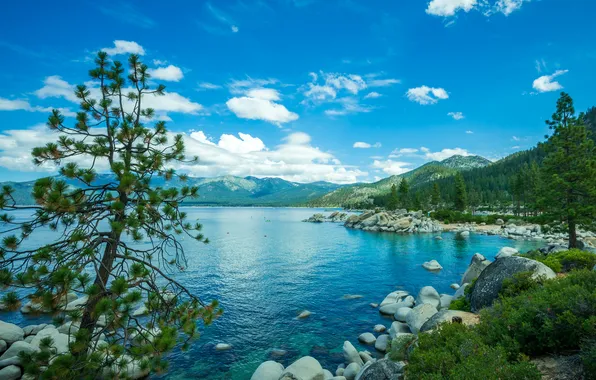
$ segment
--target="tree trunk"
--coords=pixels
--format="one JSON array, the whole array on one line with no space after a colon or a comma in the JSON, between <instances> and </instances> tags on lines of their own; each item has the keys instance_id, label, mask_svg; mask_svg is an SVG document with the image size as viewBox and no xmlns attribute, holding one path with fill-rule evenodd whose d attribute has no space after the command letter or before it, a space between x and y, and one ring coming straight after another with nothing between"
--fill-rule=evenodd
<instances>
[{"instance_id":1,"label":"tree trunk","mask_svg":"<svg viewBox=\"0 0 596 380\"><path fill-rule=\"evenodd\" d=\"M568 222L569 232L568 231L569 239L569 249L577 248L577 239L576 224L574 219L570 219Z\"/></svg>"}]
</instances>

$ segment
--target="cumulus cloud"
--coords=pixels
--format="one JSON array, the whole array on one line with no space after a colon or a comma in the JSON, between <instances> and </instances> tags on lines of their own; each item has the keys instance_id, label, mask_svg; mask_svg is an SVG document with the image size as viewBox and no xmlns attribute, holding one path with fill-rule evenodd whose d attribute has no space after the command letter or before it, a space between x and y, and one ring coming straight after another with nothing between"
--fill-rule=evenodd
<instances>
[{"instance_id":1,"label":"cumulus cloud","mask_svg":"<svg viewBox=\"0 0 596 380\"><path fill-rule=\"evenodd\" d=\"M568 70L556 70L553 74L549 75L545 75L538 78L534 80L533 84L533 88L539 92L548 92L560 90L564 88L559 82L554 79L568 72Z\"/></svg>"},{"instance_id":2,"label":"cumulus cloud","mask_svg":"<svg viewBox=\"0 0 596 380\"><path fill-rule=\"evenodd\" d=\"M403 174L413 169L407 167L412 165L407 162L394 161L390 159L385 161L378 160L374 160L372 166L373 168L380 169L384 172L390 175L398 175Z\"/></svg>"},{"instance_id":3,"label":"cumulus cloud","mask_svg":"<svg viewBox=\"0 0 596 380\"><path fill-rule=\"evenodd\" d=\"M104 48L101 50L110 55L128 54L132 54L145 55L145 51L143 47L136 42L132 41L118 40L114 40L114 47L108 48Z\"/></svg>"},{"instance_id":4,"label":"cumulus cloud","mask_svg":"<svg viewBox=\"0 0 596 380\"><path fill-rule=\"evenodd\" d=\"M379 148L383 145L379 142L372 144L364 142L356 142L353 144L353 148L359 148L363 149L374 148Z\"/></svg>"},{"instance_id":5,"label":"cumulus cloud","mask_svg":"<svg viewBox=\"0 0 596 380\"><path fill-rule=\"evenodd\" d=\"M466 150L461 148L452 148L454 149L447 148L437 152L432 152L426 148L421 148L422 151L425 152L425 158L436 161L441 161L455 155L468 156L472 155Z\"/></svg>"},{"instance_id":6,"label":"cumulus cloud","mask_svg":"<svg viewBox=\"0 0 596 380\"><path fill-rule=\"evenodd\" d=\"M30 112L35 112L50 113L54 109L58 109L64 116L69 117L75 117L77 114L68 108L58 108L50 107L32 106L28 100L22 99L8 99L0 97L0 111L18 111L20 110Z\"/></svg>"},{"instance_id":7,"label":"cumulus cloud","mask_svg":"<svg viewBox=\"0 0 596 380\"><path fill-rule=\"evenodd\" d=\"M450 116L455 120L461 120L465 118L462 112L450 112L449 111L448 116Z\"/></svg>"},{"instance_id":8,"label":"cumulus cloud","mask_svg":"<svg viewBox=\"0 0 596 380\"><path fill-rule=\"evenodd\" d=\"M477 4L477 0L432 0L427 6L426 13L431 15L447 17L450 16L454 16L456 12L461 10L465 12L468 12L474 8Z\"/></svg>"},{"instance_id":9,"label":"cumulus cloud","mask_svg":"<svg viewBox=\"0 0 596 380\"><path fill-rule=\"evenodd\" d=\"M437 103L440 100L448 99L449 97L447 92L443 88L439 88L429 87L424 85L416 88L412 88L407 91L406 95L410 101L416 102L422 105L428 105Z\"/></svg>"},{"instance_id":10,"label":"cumulus cloud","mask_svg":"<svg viewBox=\"0 0 596 380\"><path fill-rule=\"evenodd\" d=\"M154 69L147 70L152 78L168 81L173 81L178 82L183 78L183 74L182 70L178 67L173 65L170 65L166 67L161 67Z\"/></svg>"},{"instance_id":11,"label":"cumulus cloud","mask_svg":"<svg viewBox=\"0 0 596 380\"><path fill-rule=\"evenodd\" d=\"M239 118L255 120L262 120L277 124L282 124L297 120L299 117L296 113L289 111L284 105L274 102L280 98L277 91L269 89L253 89L248 92L246 96L234 97L226 102L228 109L234 113Z\"/></svg>"}]
</instances>

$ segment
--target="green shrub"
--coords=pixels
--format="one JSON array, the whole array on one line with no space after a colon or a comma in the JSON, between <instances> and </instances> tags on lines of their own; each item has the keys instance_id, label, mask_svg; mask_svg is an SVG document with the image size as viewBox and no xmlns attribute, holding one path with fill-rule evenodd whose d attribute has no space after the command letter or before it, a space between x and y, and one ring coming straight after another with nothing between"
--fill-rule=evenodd
<instances>
[{"instance_id":1,"label":"green shrub","mask_svg":"<svg viewBox=\"0 0 596 380\"><path fill-rule=\"evenodd\" d=\"M452 301L449 306L449 310L455 310L471 312L471 306L470 301L466 298L468 297L463 297L456 299L452 300Z\"/></svg>"},{"instance_id":2,"label":"green shrub","mask_svg":"<svg viewBox=\"0 0 596 380\"><path fill-rule=\"evenodd\" d=\"M507 350L510 359L516 359L519 353L535 355L579 349L580 344L587 339L596 338L596 272L585 270L572 272L565 278L545 281L543 286L533 288L513 297L503 297L490 308L481 311L481 322L478 326L479 331L489 345L499 344Z\"/></svg>"},{"instance_id":3,"label":"green shrub","mask_svg":"<svg viewBox=\"0 0 596 380\"><path fill-rule=\"evenodd\" d=\"M394 361L400 361L407 360L408 356L408 352L413 344L416 340L416 336L412 335L399 335L391 341L388 349L389 353L389 358Z\"/></svg>"},{"instance_id":4,"label":"green shrub","mask_svg":"<svg viewBox=\"0 0 596 380\"><path fill-rule=\"evenodd\" d=\"M539 251L532 251L522 255L522 256L541 262L549 267L554 271L558 273L564 272L568 272L579 269L592 269L596 263L596 254L578 249L570 249L572 250L563 251L547 255L545 255Z\"/></svg>"},{"instance_id":5,"label":"green shrub","mask_svg":"<svg viewBox=\"0 0 596 380\"><path fill-rule=\"evenodd\" d=\"M581 356L583 367L584 375L586 380L596 380L596 341L593 340L587 343L582 347Z\"/></svg>"},{"instance_id":6,"label":"green shrub","mask_svg":"<svg viewBox=\"0 0 596 380\"><path fill-rule=\"evenodd\" d=\"M499 292L500 297L514 297L524 292L538 288L543 282L542 280L532 278L533 272L522 272L514 274L512 278L506 278L503 282L501 290Z\"/></svg>"},{"instance_id":7,"label":"green shrub","mask_svg":"<svg viewBox=\"0 0 596 380\"><path fill-rule=\"evenodd\" d=\"M432 333L419 334L417 347L411 353L406 371L406 377L413 379L464 379L468 380L483 379L522 379L526 380L541 379L541 375L533 364L525 361L515 362L508 362L505 350L500 345L487 345L475 329L461 324L452 323L443 325Z\"/></svg>"}]
</instances>

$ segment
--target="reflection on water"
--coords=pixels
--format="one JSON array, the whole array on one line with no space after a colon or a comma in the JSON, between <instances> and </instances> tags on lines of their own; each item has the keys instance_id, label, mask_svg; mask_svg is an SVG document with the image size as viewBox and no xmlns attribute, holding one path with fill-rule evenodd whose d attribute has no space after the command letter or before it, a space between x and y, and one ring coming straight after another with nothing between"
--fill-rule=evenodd
<instances>
[{"instance_id":1,"label":"reflection on water","mask_svg":"<svg viewBox=\"0 0 596 380\"><path fill-rule=\"evenodd\" d=\"M312 355L333 372L342 359L341 348L346 338L356 345L358 334L371 331L375 324L382 323L389 327L390 322L369 306L371 302L380 302L391 290L402 289L415 293L423 286L432 285L440 292L453 293L448 284L459 281L473 254L479 252L492 259L502 246L515 246L521 249L533 247L533 243L504 240L498 237L473 235L463 238L445 233L442 240L435 240L433 234L415 236L350 230L333 223L313 224L299 222L320 210L306 209L236 208L188 208L189 218L199 218L204 226L204 234L212 240L208 246L187 239L183 241L188 260L188 270L175 276L194 293L206 300L219 299L225 314L205 331L189 350L172 354L170 370L163 378L181 379L186 378L247 379L263 360L278 360L286 366L302 355ZM438 260L444 268L440 273L431 273L422 268L421 264L432 259ZM0 315L3 320L9 319L19 324L32 323L19 314ZM220 352L214 351L214 345L220 342L232 343L233 350ZM310 317L299 321L296 317L305 308L313 313ZM360 294L363 298L347 300L342 297L347 294ZM51 234L47 232L35 239L51 240Z\"/></svg>"}]
</instances>

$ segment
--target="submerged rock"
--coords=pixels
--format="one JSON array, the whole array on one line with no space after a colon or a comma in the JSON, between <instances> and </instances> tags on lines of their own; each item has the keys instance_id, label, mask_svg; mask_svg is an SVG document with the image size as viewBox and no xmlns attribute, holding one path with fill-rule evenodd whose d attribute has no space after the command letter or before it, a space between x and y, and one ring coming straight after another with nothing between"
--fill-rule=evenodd
<instances>
[{"instance_id":1,"label":"submerged rock","mask_svg":"<svg viewBox=\"0 0 596 380\"><path fill-rule=\"evenodd\" d=\"M215 349L218 351L222 351L229 350L233 347L229 344L225 343L219 343L217 345L216 343Z\"/></svg>"}]
</instances>

